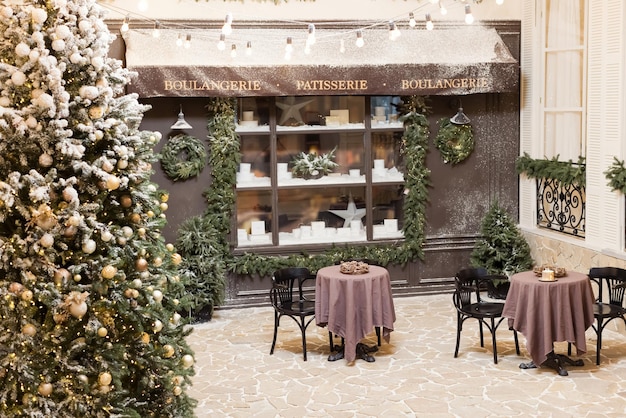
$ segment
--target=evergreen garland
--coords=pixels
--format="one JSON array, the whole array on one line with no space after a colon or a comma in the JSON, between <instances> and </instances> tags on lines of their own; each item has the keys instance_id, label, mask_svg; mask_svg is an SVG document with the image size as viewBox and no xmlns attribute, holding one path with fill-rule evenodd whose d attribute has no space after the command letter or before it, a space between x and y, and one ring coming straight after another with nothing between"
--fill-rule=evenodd
<instances>
[{"instance_id":1,"label":"evergreen garland","mask_svg":"<svg viewBox=\"0 0 626 418\"><path fill-rule=\"evenodd\" d=\"M612 191L619 191L623 194L626 194L626 168L624 165L624 161L621 161L614 157L614 161L610 168L606 171L604 173L606 177L609 181L608 185L610 186Z\"/></svg>"},{"instance_id":2,"label":"evergreen garland","mask_svg":"<svg viewBox=\"0 0 626 418\"><path fill-rule=\"evenodd\" d=\"M584 157L579 157L578 161L575 166L571 159L569 162L558 161L558 155L551 159L533 159L525 152L523 156L518 158L516 162L516 169L519 174L525 174L527 177L537 179L556 179L564 185L568 185L575 184L579 186L584 187L586 183L586 166Z\"/></svg>"},{"instance_id":3,"label":"evergreen garland","mask_svg":"<svg viewBox=\"0 0 626 418\"><path fill-rule=\"evenodd\" d=\"M202 171L206 164L207 154L203 143L196 138L189 135L179 134L169 139L162 149L160 160L164 172L172 181L184 180L198 175Z\"/></svg>"},{"instance_id":4,"label":"evergreen garland","mask_svg":"<svg viewBox=\"0 0 626 418\"><path fill-rule=\"evenodd\" d=\"M207 207L202 217L192 217L183 223L178 232L177 247L183 256L182 271L188 280L190 293L194 295L196 312L208 307L210 309L223 303L225 296L225 283L228 270L228 260L232 258L228 240L231 219L235 205L235 197L234 186L236 182L236 171L240 160L238 136L235 132L235 98L212 98L208 104L209 160L212 180L211 184L204 194L207 203Z\"/></svg>"},{"instance_id":5,"label":"evergreen garland","mask_svg":"<svg viewBox=\"0 0 626 418\"><path fill-rule=\"evenodd\" d=\"M449 118L442 118L439 122L439 130L435 139L435 145L442 157L445 164L450 163L454 165L463 161L474 151L474 139L471 125L457 125L452 123Z\"/></svg>"}]
</instances>

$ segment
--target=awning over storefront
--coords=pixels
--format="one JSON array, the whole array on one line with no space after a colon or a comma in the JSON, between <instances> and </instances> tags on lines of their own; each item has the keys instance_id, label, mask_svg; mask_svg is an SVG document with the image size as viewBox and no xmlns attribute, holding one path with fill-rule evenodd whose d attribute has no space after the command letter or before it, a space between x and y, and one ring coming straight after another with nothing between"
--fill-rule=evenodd
<instances>
[{"instance_id":1,"label":"awning over storefront","mask_svg":"<svg viewBox=\"0 0 626 418\"><path fill-rule=\"evenodd\" d=\"M391 41L387 30L363 30L364 45L360 49L354 44L358 34L327 30L317 30L315 43L305 52L306 32L299 34L287 29L237 29L226 41L224 50L218 50L219 35L200 30L185 31L163 30L159 39L153 38L151 30L132 30L125 35L127 68L139 73L128 88L142 97L221 97L335 95L461 95L479 93L517 91L519 83L519 65L495 30L473 26L465 28L444 29L428 31L419 29L404 30L399 38ZM289 60L285 56L288 36L294 49ZM179 36L184 41L189 36L190 47L176 46ZM245 52L249 41L252 47L251 55ZM234 44L236 56L232 54Z\"/></svg>"}]
</instances>

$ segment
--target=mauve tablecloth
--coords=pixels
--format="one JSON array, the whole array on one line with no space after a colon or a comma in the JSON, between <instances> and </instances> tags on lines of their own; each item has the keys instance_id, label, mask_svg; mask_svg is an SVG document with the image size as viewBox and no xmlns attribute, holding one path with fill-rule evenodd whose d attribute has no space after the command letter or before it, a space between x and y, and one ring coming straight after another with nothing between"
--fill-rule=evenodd
<instances>
[{"instance_id":1,"label":"mauve tablecloth","mask_svg":"<svg viewBox=\"0 0 626 418\"><path fill-rule=\"evenodd\" d=\"M340 265L321 268L317 273L315 299L315 310L316 324L321 327L327 326L329 331L344 338L344 357L349 363L356 359L356 344L373 330L375 326L382 327L382 335L385 341L389 342L391 333L396 318L391 289L389 273L386 269L378 266L369 266L369 272L365 274L353 275L340 273Z\"/></svg>"},{"instance_id":2,"label":"mauve tablecloth","mask_svg":"<svg viewBox=\"0 0 626 418\"><path fill-rule=\"evenodd\" d=\"M586 274L575 272L568 272L566 276L559 278L554 282L543 282L531 271L515 274L510 278L511 284L505 303L502 315L508 319L509 326L525 336L527 349L535 365L539 366L547 359L547 355L553 350L553 342L567 341L576 345L577 355L585 354L586 350L585 331L593 324L594 318L593 312L594 296L589 278Z\"/></svg>"}]
</instances>

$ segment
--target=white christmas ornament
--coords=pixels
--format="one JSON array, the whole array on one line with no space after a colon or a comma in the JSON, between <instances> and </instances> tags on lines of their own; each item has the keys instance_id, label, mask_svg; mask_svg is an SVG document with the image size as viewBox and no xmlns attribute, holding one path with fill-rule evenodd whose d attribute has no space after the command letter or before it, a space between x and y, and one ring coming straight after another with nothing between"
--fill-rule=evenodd
<instances>
[{"instance_id":1,"label":"white christmas ornament","mask_svg":"<svg viewBox=\"0 0 626 418\"><path fill-rule=\"evenodd\" d=\"M152 294L154 299L157 303L161 303L161 302L163 298L163 293L159 290L154 290L153 294Z\"/></svg>"},{"instance_id":2,"label":"white christmas ornament","mask_svg":"<svg viewBox=\"0 0 626 418\"><path fill-rule=\"evenodd\" d=\"M87 254L89 254L93 253L96 249L96 243L94 240L88 239L82 246L82 251Z\"/></svg>"},{"instance_id":3,"label":"white christmas ornament","mask_svg":"<svg viewBox=\"0 0 626 418\"><path fill-rule=\"evenodd\" d=\"M52 42L52 49L55 51L63 51L65 48L65 41L61 39L57 39Z\"/></svg>"},{"instance_id":4,"label":"white christmas ornament","mask_svg":"<svg viewBox=\"0 0 626 418\"><path fill-rule=\"evenodd\" d=\"M52 165L53 161L53 159L49 154L45 153L40 155L38 161L40 166L45 167L49 167Z\"/></svg>"},{"instance_id":5,"label":"white christmas ornament","mask_svg":"<svg viewBox=\"0 0 626 418\"><path fill-rule=\"evenodd\" d=\"M31 14L32 19L33 23L40 24L44 23L46 21L47 17L48 16L46 11L42 9L38 8L33 8Z\"/></svg>"},{"instance_id":6,"label":"white christmas ornament","mask_svg":"<svg viewBox=\"0 0 626 418\"><path fill-rule=\"evenodd\" d=\"M17 56L21 57L25 57L29 55L31 50L30 51L30 47L26 44L22 42L20 42L15 48L15 52Z\"/></svg>"},{"instance_id":7,"label":"white christmas ornament","mask_svg":"<svg viewBox=\"0 0 626 418\"><path fill-rule=\"evenodd\" d=\"M46 233L40 239L40 244L45 248L50 248L54 243L54 238L52 234Z\"/></svg>"},{"instance_id":8,"label":"white christmas ornament","mask_svg":"<svg viewBox=\"0 0 626 418\"><path fill-rule=\"evenodd\" d=\"M11 81L17 86L21 86L25 83L26 79L26 77L24 73L20 71L15 71L11 76Z\"/></svg>"}]
</instances>

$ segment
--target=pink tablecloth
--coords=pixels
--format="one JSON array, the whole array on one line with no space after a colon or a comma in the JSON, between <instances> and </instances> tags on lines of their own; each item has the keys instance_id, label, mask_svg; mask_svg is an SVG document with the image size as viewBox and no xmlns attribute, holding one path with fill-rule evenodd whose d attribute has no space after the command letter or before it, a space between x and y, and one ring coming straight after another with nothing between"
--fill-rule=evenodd
<instances>
[{"instance_id":1,"label":"pink tablecloth","mask_svg":"<svg viewBox=\"0 0 626 418\"><path fill-rule=\"evenodd\" d=\"M547 359L547 355L552 351L554 342L568 341L576 345L578 356L586 352L586 343L585 332L592 324L594 320L593 311L594 297L589 278L586 274L571 272L554 282L543 282L531 271L516 274L511 277L511 285L504 305L503 316L509 319L509 326L523 334L526 339L526 346L535 365L539 366Z\"/></svg>"},{"instance_id":2,"label":"pink tablecloth","mask_svg":"<svg viewBox=\"0 0 626 418\"><path fill-rule=\"evenodd\" d=\"M349 363L356 359L356 345L364 337L373 331L374 327L382 327L384 340L388 343L395 319L395 312L388 271L384 268L377 266L369 266L369 273L356 275L342 274L338 265L323 268L318 271L316 280L315 309L316 324L322 327L327 326L329 331L344 338L345 343L344 352L344 357Z\"/></svg>"}]
</instances>

